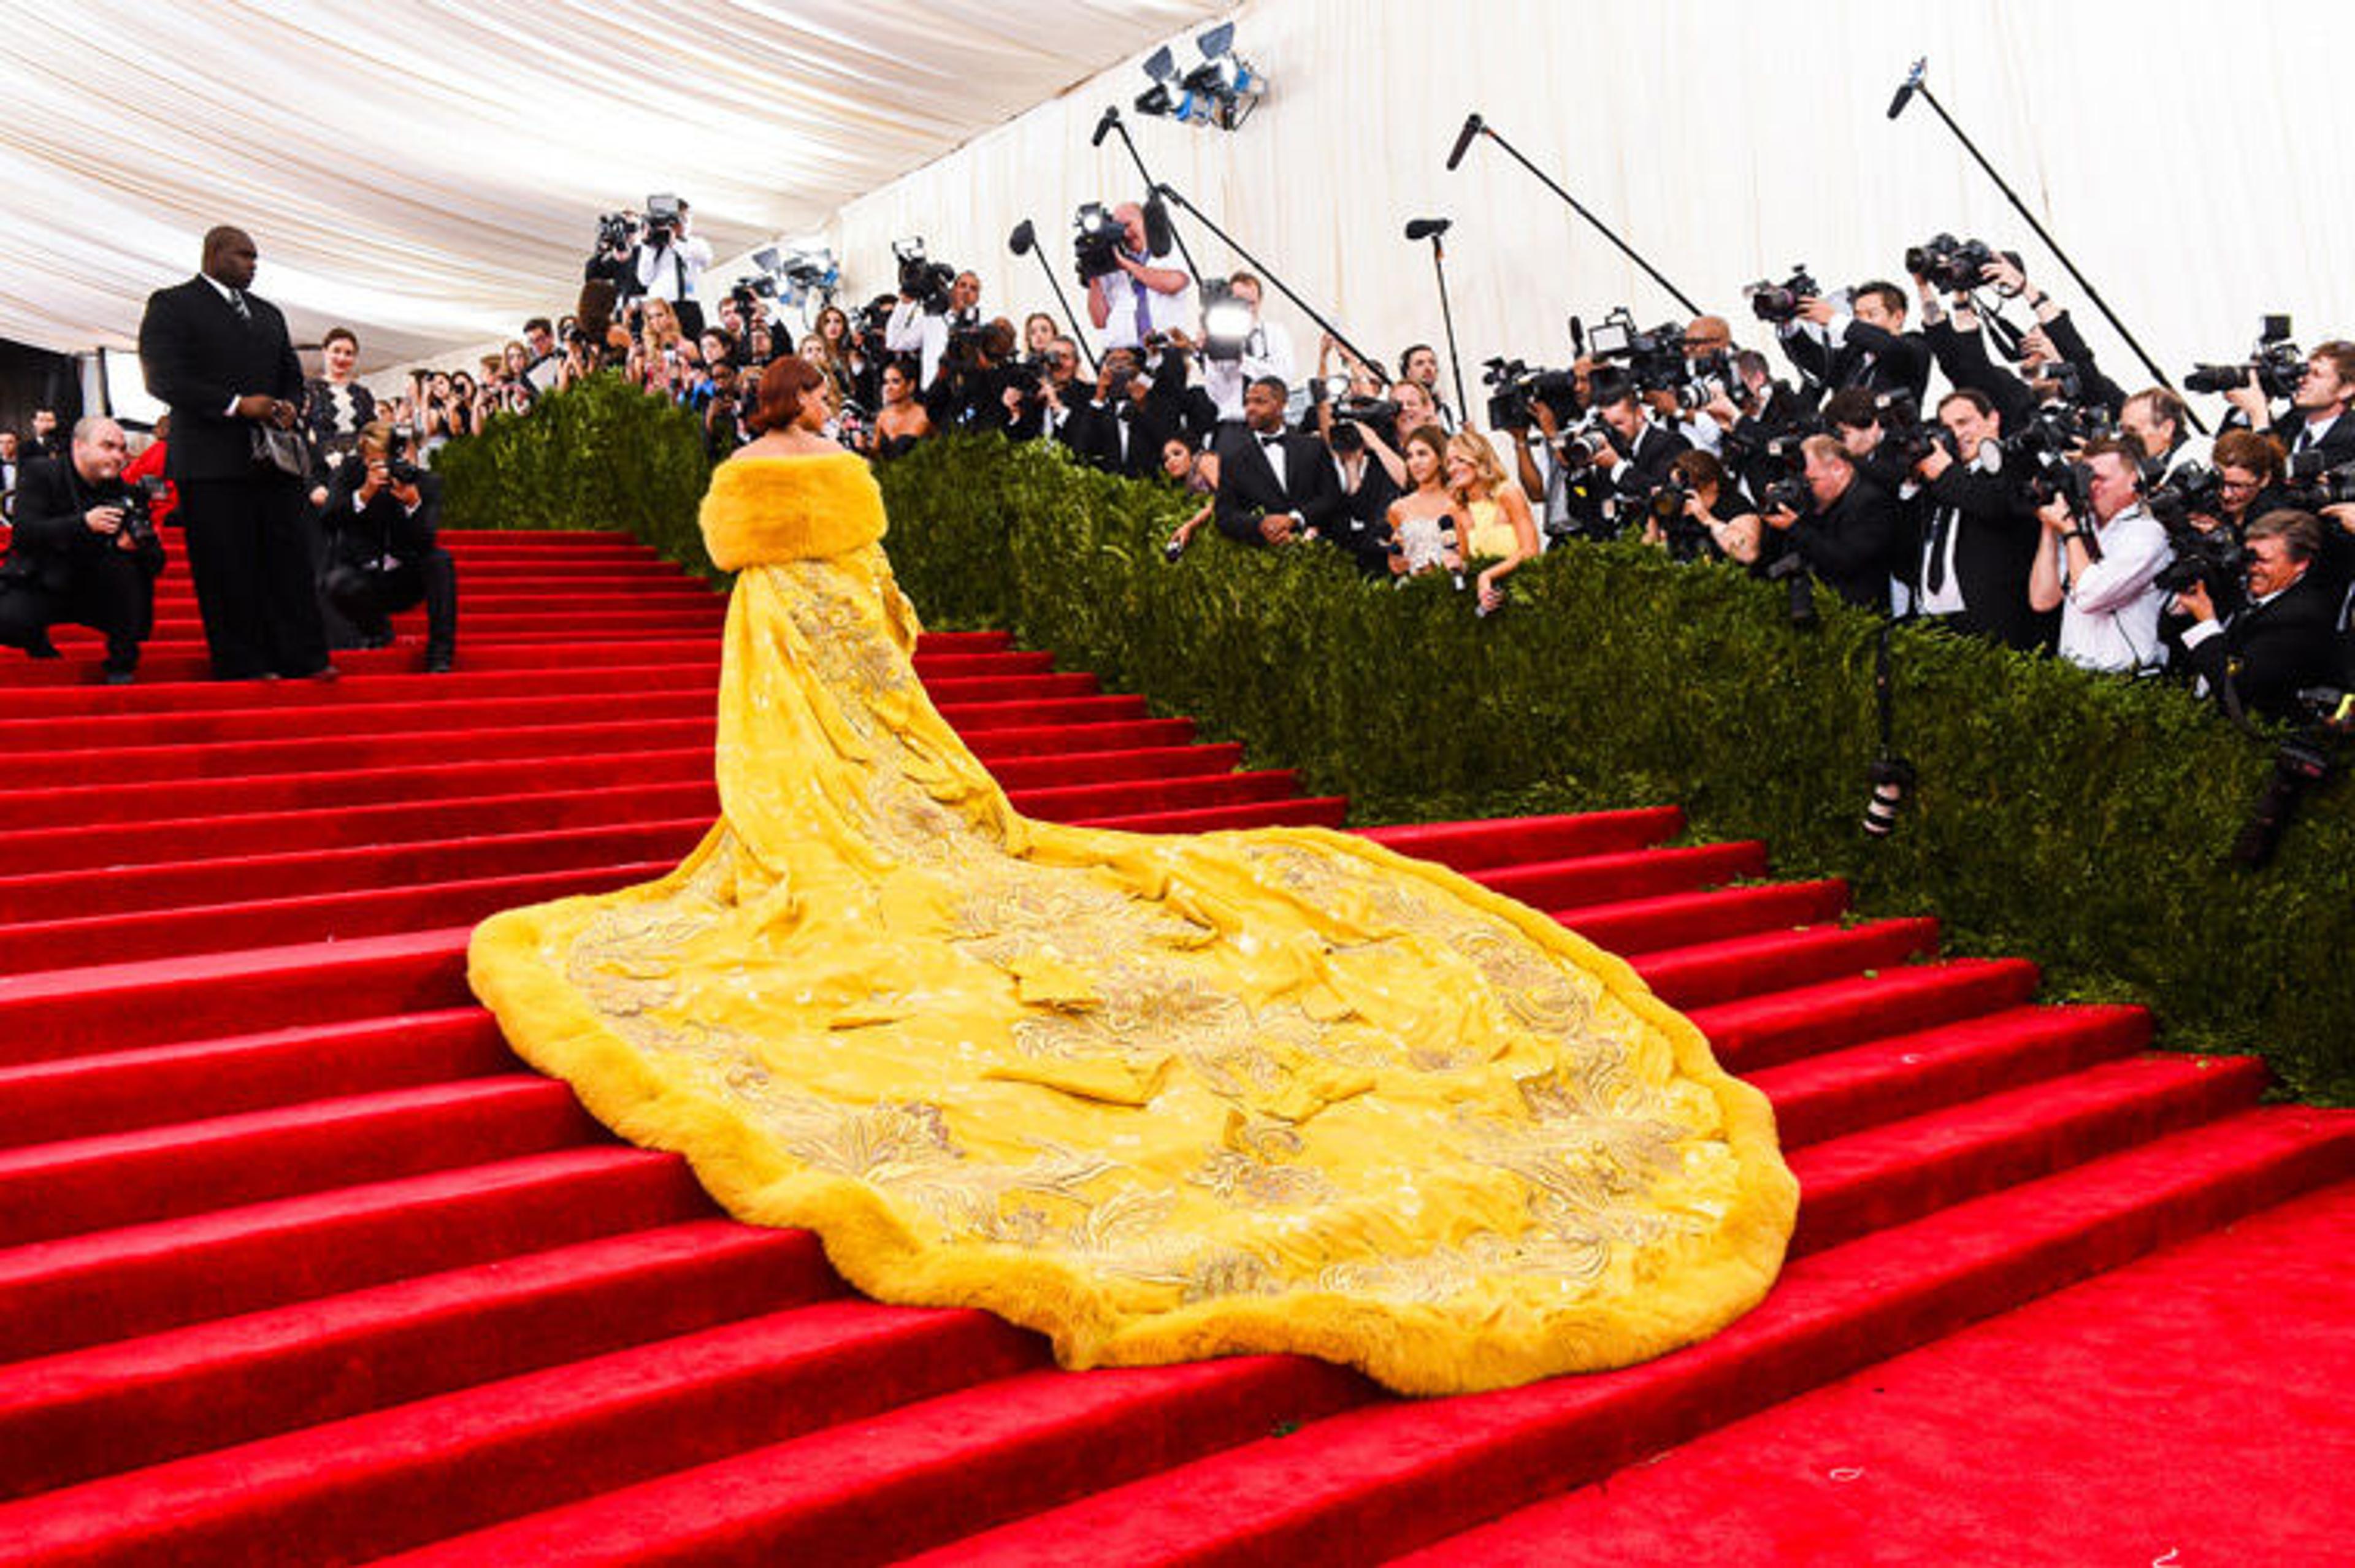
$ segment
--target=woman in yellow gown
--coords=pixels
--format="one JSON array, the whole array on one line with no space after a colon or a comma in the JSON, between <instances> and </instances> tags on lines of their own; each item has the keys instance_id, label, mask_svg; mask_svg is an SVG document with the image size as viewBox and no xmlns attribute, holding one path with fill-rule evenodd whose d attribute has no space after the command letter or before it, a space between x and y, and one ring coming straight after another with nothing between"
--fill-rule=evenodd
<instances>
[{"instance_id":1,"label":"woman in yellow gown","mask_svg":"<svg viewBox=\"0 0 2355 1568\"><path fill-rule=\"evenodd\" d=\"M501 913L474 933L470 979L522 1056L571 1083L594 1115L636 1143L684 1152L716 1199L747 1221L812 1228L847 1279L880 1300L980 1307L1047 1333L1071 1368L1283 1350L1344 1361L1407 1393L1460 1392L1636 1361L1711 1334L1761 1299L1779 1267L1797 1202L1764 1098L1718 1069L1702 1037L1612 955L1461 877L1343 834L1296 828L1155 837L1026 820L932 707L910 664L918 625L885 560L880 498L864 461L826 443L820 373L783 359L763 377L765 435L717 471L700 517L715 561L740 571L727 621L716 761L722 817L679 869L653 884Z\"/></svg>"}]
</instances>

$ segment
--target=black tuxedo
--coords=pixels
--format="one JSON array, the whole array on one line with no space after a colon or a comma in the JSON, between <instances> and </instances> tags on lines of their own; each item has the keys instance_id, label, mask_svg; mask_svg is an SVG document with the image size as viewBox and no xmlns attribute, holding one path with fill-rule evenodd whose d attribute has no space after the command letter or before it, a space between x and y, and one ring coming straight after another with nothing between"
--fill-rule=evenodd
<instances>
[{"instance_id":1,"label":"black tuxedo","mask_svg":"<svg viewBox=\"0 0 2355 1568\"><path fill-rule=\"evenodd\" d=\"M1256 433L1244 427L1227 427L1220 432L1215 448L1220 460L1220 475L1212 518L1220 531L1242 543L1257 545L1266 542L1259 526L1264 516L1297 512L1302 528L1329 532L1341 507L1342 496L1327 450L1316 436L1289 433L1279 436L1286 470L1281 485Z\"/></svg>"},{"instance_id":2,"label":"black tuxedo","mask_svg":"<svg viewBox=\"0 0 2355 1568\"><path fill-rule=\"evenodd\" d=\"M1991 637L2020 649L2033 648L2042 644L2044 626L2028 600L2028 583L2043 529L2016 476L2003 472L1988 473L1971 468L1956 460L1923 487L1922 522L1926 556L1917 557L1923 595L1934 591L1929 576L1945 565L1942 544L1950 530L1952 569L1964 607L1947 621L1956 629Z\"/></svg>"},{"instance_id":3,"label":"black tuxedo","mask_svg":"<svg viewBox=\"0 0 2355 1568\"><path fill-rule=\"evenodd\" d=\"M2355 409L2338 417L2315 444L2326 467L2334 468L2355 461ZM2273 432L2289 453L2296 455L2307 424L2305 414L2295 410L2275 423Z\"/></svg>"},{"instance_id":4,"label":"black tuxedo","mask_svg":"<svg viewBox=\"0 0 2355 1568\"><path fill-rule=\"evenodd\" d=\"M1387 581L1392 575L1388 549L1392 537L1387 517L1389 507L1401 493L1381 463L1368 450L1363 459L1356 489L1348 489L1335 465L1335 480L1338 501L1325 536L1348 551L1359 570L1369 576ZM1327 465L1337 464L1337 459L1327 457Z\"/></svg>"},{"instance_id":5,"label":"black tuxedo","mask_svg":"<svg viewBox=\"0 0 2355 1568\"><path fill-rule=\"evenodd\" d=\"M1668 477L1668 471L1677 457L1691 449L1691 443L1679 432L1657 423L1646 422L1630 448L1613 432L1608 436L1622 460L1610 472L1611 487L1625 500L1643 502Z\"/></svg>"},{"instance_id":6,"label":"black tuxedo","mask_svg":"<svg viewBox=\"0 0 2355 1568\"><path fill-rule=\"evenodd\" d=\"M0 645L32 649L46 645L48 627L60 624L87 625L104 634L108 641L107 669L126 673L136 666L141 642L153 628L153 582L165 563L159 543L125 550L115 537L95 533L87 527L86 514L94 507L121 502L126 489L118 480L92 485L63 459L26 462L21 470L18 506L11 548L0 563Z\"/></svg>"},{"instance_id":7,"label":"black tuxedo","mask_svg":"<svg viewBox=\"0 0 2355 1568\"><path fill-rule=\"evenodd\" d=\"M2246 710L2286 720L2296 715L2296 693L2302 688L2331 684L2338 653L2334 625L2337 605L2311 566L2303 577L2265 603L2245 606L2232 615L2222 633L2190 645L2185 653L2190 665L2221 700L2224 681L2230 679Z\"/></svg>"},{"instance_id":8,"label":"black tuxedo","mask_svg":"<svg viewBox=\"0 0 2355 1568\"><path fill-rule=\"evenodd\" d=\"M326 643L313 584L313 546L304 524L303 482L254 457L254 424L229 411L234 398L259 394L301 405L305 385L281 312L248 293L244 298L250 318L242 317L208 278L200 277L151 295L140 330L140 353L148 390L169 406L173 420L166 474L177 483L191 567L216 679L311 675L327 666Z\"/></svg>"},{"instance_id":9,"label":"black tuxedo","mask_svg":"<svg viewBox=\"0 0 2355 1568\"><path fill-rule=\"evenodd\" d=\"M1828 347L1809 332L1798 331L1780 337L1787 357L1807 379L1831 390L1859 385L1877 393L1900 392L1918 406L1925 389L1932 361L1931 347L1921 332L1892 334L1850 316L1844 325L1841 341Z\"/></svg>"},{"instance_id":10,"label":"black tuxedo","mask_svg":"<svg viewBox=\"0 0 2355 1568\"><path fill-rule=\"evenodd\" d=\"M321 517L328 540L328 561L321 587L332 607L357 631L363 644L378 644L390 636L388 617L423 602L428 613L427 665L446 666L453 656L457 610L454 562L436 543L440 499L440 481L431 474L420 475L421 506L413 515L386 487L362 507L354 503L368 475L365 460L357 456L336 470Z\"/></svg>"}]
</instances>

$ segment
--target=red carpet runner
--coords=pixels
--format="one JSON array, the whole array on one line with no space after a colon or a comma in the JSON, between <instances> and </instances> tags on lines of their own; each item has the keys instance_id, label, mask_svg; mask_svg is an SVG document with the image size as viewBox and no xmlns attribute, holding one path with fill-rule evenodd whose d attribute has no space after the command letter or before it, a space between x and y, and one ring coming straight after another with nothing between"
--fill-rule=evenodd
<instances>
[{"instance_id":1,"label":"red carpet runner","mask_svg":"<svg viewBox=\"0 0 2355 1568\"><path fill-rule=\"evenodd\" d=\"M0 669L0 1561L36 1563L855 1563L934 1552L942 1562L1365 1561L1423 1549L1451 1561L1543 1560L1564 1536L1642 1540L1586 1482L1761 1412L1892 1356L1966 1355L1965 1327L2355 1174L2355 1117L2258 1105L2255 1062L2145 1055L2150 1022L2131 1008L2033 1006L2036 970L2021 961L1935 961L1933 921L1844 922L1839 883L1763 883L1764 846L1665 847L1681 827L1673 808L1375 831L1546 910L1625 955L1774 1100L1806 1198L1791 1267L1769 1303L1716 1340L1640 1369L1465 1400L1405 1404L1333 1368L1273 1357L1072 1376L1052 1369L1035 1339L975 1314L884 1308L847 1295L809 1238L719 1219L675 1158L619 1147L508 1053L462 984L468 923L505 905L646 878L685 850L715 811L708 765L720 601L612 535L449 535L466 594L459 674L425 677L414 616L399 648L344 656L341 683L208 686L184 571L175 562L139 687L94 688L95 640L60 635L68 661ZM1157 830L1340 820L1343 807L1216 744L992 634L928 637L917 664L944 711L1032 815ZM2344 1189L2264 1218L2296 1237L2298 1214L2343 1240Z\"/></svg>"}]
</instances>

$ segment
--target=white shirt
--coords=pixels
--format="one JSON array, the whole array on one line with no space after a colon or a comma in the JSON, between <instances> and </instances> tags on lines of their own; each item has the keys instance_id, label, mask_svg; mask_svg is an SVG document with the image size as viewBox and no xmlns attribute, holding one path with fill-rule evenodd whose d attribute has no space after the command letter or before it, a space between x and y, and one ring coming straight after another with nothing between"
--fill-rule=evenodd
<instances>
[{"instance_id":1,"label":"white shirt","mask_svg":"<svg viewBox=\"0 0 2355 1568\"><path fill-rule=\"evenodd\" d=\"M1149 330L1156 333L1187 326L1198 317L1191 284L1173 294L1144 288L1125 271L1107 274L1101 281L1101 292L1108 311L1101 346L1104 349L1144 347L1137 322L1138 296L1142 293ZM1149 263L1149 259L1132 256L1132 260Z\"/></svg>"},{"instance_id":2,"label":"white shirt","mask_svg":"<svg viewBox=\"0 0 2355 1568\"><path fill-rule=\"evenodd\" d=\"M1924 613L1948 614L1960 613L1966 606L1955 567L1955 549L1965 523L1959 509L1930 494L1926 495L1931 509L1925 522L1920 567L1918 612ZM2001 471L2001 447L1996 441L1982 442L1977 459L1960 466L1966 472L1995 474ZM1933 547L1937 544L1938 513L1954 512L1945 531L1940 586L1934 590L1930 587Z\"/></svg>"},{"instance_id":3,"label":"white shirt","mask_svg":"<svg viewBox=\"0 0 2355 1568\"><path fill-rule=\"evenodd\" d=\"M2066 583L2058 645L2059 656L2087 668L2122 673L2156 668L2165 660L2158 624L2169 596L2153 585L2153 580L2173 557L2164 528L2137 503L2098 528L2095 534L2104 557L2079 578ZM2055 541L2053 548L2063 551L2062 569L2066 574L2065 543Z\"/></svg>"},{"instance_id":4,"label":"white shirt","mask_svg":"<svg viewBox=\"0 0 2355 1568\"><path fill-rule=\"evenodd\" d=\"M644 294L675 303L694 297L700 274L712 263L713 254L708 240L689 235L660 250L642 244L636 255L636 280Z\"/></svg>"},{"instance_id":5,"label":"white shirt","mask_svg":"<svg viewBox=\"0 0 2355 1568\"><path fill-rule=\"evenodd\" d=\"M1260 321L1246 338L1241 357L1231 361L1201 357L1202 383L1222 421L1241 421L1243 418L1243 394L1250 381L1271 376L1284 381L1288 389L1294 389L1295 357L1289 334L1280 324Z\"/></svg>"},{"instance_id":6,"label":"white shirt","mask_svg":"<svg viewBox=\"0 0 2355 1568\"><path fill-rule=\"evenodd\" d=\"M924 314L920 302L903 299L895 305L885 325L885 347L894 355L913 352L920 354L919 389L930 389L947 347L953 325L960 318L970 324L978 319L977 307L959 317L958 313Z\"/></svg>"},{"instance_id":7,"label":"white shirt","mask_svg":"<svg viewBox=\"0 0 2355 1568\"><path fill-rule=\"evenodd\" d=\"M1266 436L1253 430L1251 433L1252 440L1260 445L1263 455L1274 475L1280 489L1288 490L1287 459L1281 434Z\"/></svg>"}]
</instances>

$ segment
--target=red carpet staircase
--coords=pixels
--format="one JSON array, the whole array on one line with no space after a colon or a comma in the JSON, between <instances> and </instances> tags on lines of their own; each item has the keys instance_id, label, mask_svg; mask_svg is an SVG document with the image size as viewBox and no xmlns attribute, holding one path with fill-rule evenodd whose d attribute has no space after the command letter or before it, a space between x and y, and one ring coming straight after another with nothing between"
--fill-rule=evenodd
<instances>
[{"instance_id":1,"label":"red carpet staircase","mask_svg":"<svg viewBox=\"0 0 2355 1568\"><path fill-rule=\"evenodd\" d=\"M1533 904L1625 955L1773 1100L1806 1199L1789 1270L1769 1303L1718 1339L1642 1368L1466 1400L1401 1403L1336 1368L1275 1357L1073 1376L1053 1369L1035 1338L974 1313L887 1308L847 1295L810 1238L719 1218L676 1158L619 1146L508 1052L462 981L469 923L506 905L642 880L670 865L707 826L719 599L613 535L449 535L465 593L459 673L424 677L413 616L398 648L342 656L339 684L202 685L196 613L176 560L138 687L94 688L95 640L61 635L65 663L6 665L0 711L0 1559L14 1563L854 1563L933 1552L943 1562L1364 1561L1420 1549L1993 1314L2355 1172L2355 1119L2257 1105L2257 1063L2144 1054L2150 1021L2131 1008L2036 1006L2030 963L1936 959L1933 921L1847 922L1838 882L1766 883L1764 845L1677 846L1673 808L1374 831ZM941 708L1031 815L1156 831L1342 819L1284 772L1237 772L1241 755L993 634L928 636L917 662Z\"/></svg>"}]
</instances>

